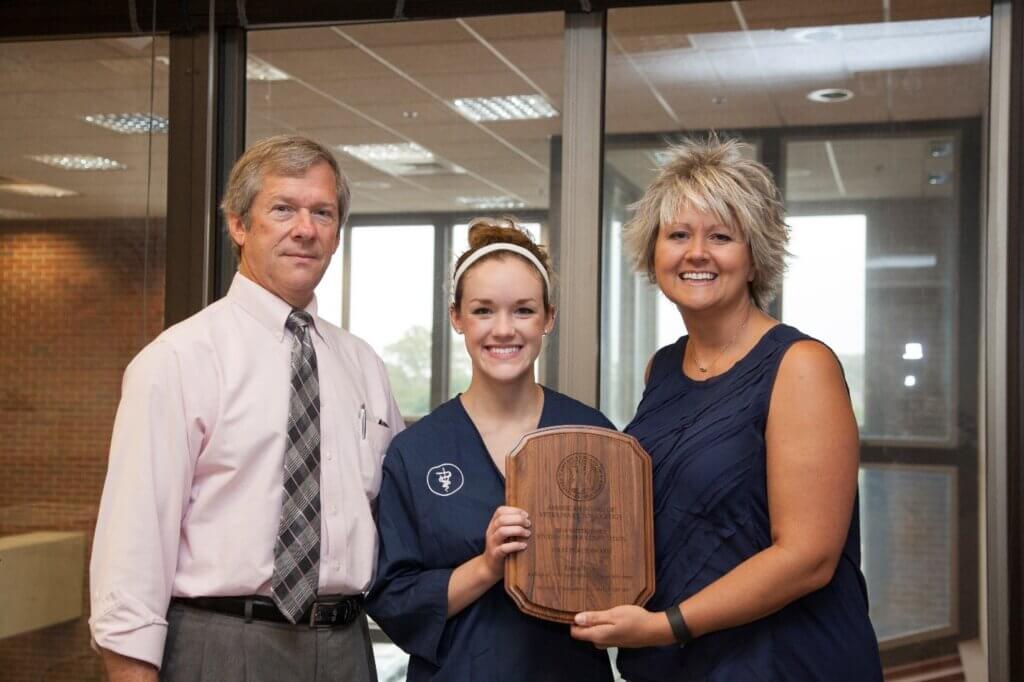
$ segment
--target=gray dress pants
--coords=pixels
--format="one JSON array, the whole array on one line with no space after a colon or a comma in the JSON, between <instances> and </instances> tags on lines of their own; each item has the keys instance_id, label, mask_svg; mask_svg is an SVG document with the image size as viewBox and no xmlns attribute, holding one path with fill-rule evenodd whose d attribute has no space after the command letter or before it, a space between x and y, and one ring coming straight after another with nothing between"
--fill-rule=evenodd
<instances>
[{"instance_id":1,"label":"gray dress pants","mask_svg":"<svg viewBox=\"0 0 1024 682\"><path fill-rule=\"evenodd\" d=\"M242 618L226 615L173 603L168 613L168 629L160 680L170 682L376 682L377 678L366 618L364 613L347 626L330 629L312 629L307 626L258 621L247 622Z\"/></svg>"}]
</instances>

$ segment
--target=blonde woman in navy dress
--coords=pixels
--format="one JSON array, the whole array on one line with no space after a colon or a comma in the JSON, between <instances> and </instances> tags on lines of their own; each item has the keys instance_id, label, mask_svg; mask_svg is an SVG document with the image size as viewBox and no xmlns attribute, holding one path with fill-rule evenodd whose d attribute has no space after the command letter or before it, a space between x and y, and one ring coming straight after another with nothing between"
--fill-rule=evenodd
<instances>
[{"instance_id":1,"label":"blonde woman in navy dress","mask_svg":"<svg viewBox=\"0 0 1024 682\"><path fill-rule=\"evenodd\" d=\"M456 261L450 317L455 331L463 335L472 364L472 381L466 392L442 405L393 440L385 458L378 517L380 544L376 581L367 599L367 610L389 637L410 655L408 681L561 682L571 680L610 682L612 675L607 653L570 637L569 627L523 615L505 593L502 581L506 556L528 546L531 524L527 510L504 506L504 459L525 433L540 427L583 424L614 428L598 411L536 383L533 370L545 336L555 324L555 310L551 303L551 274L547 254L510 220L478 219L469 229L470 249Z\"/></svg>"},{"instance_id":2,"label":"blonde woman in navy dress","mask_svg":"<svg viewBox=\"0 0 1024 682\"><path fill-rule=\"evenodd\" d=\"M869 682L882 679L876 638L869 620L865 582L859 567L859 523L857 511L858 433L840 363L828 347L765 313L782 279L788 236L780 196L767 168L744 157L740 143L713 139L669 149L669 159L637 205L625 235L637 265L679 309L689 334L654 354L636 416L626 428L652 455L654 480L656 592L645 609L629 605L577 615L574 636L602 647L621 646L617 665L629 682L676 680Z\"/></svg>"}]
</instances>

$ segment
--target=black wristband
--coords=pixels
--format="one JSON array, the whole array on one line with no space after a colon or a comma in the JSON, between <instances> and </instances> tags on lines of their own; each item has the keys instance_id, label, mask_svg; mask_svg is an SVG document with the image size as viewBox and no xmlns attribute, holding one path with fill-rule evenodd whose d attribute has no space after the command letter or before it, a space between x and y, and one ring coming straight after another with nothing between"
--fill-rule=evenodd
<instances>
[{"instance_id":1,"label":"black wristband","mask_svg":"<svg viewBox=\"0 0 1024 682\"><path fill-rule=\"evenodd\" d=\"M681 609L678 605L674 605L664 611L667 617L674 636L679 645L684 645L692 639L692 635L682 615Z\"/></svg>"}]
</instances>

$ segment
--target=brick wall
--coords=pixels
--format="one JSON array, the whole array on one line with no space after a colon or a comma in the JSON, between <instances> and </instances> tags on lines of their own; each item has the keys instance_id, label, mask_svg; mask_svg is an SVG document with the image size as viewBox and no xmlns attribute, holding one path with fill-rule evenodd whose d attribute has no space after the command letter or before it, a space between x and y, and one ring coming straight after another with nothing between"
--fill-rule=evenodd
<instances>
[{"instance_id":1,"label":"brick wall","mask_svg":"<svg viewBox=\"0 0 1024 682\"><path fill-rule=\"evenodd\" d=\"M88 536L87 558L105 473L111 428L119 397L122 373L129 360L162 329L164 289L164 221L116 220L0 222L0 433L4 434L0 456L0 535L42 530L82 531ZM90 649L86 614L79 620L0 640L0 680L14 682L48 680L102 680L100 660ZM88 614L87 575L82 613Z\"/></svg>"}]
</instances>

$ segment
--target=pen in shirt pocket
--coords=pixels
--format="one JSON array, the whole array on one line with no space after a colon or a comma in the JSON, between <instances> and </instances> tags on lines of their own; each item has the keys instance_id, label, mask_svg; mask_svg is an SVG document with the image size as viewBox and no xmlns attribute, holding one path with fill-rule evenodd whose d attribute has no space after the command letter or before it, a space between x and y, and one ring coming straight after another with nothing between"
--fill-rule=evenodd
<instances>
[{"instance_id":1,"label":"pen in shirt pocket","mask_svg":"<svg viewBox=\"0 0 1024 682\"><path fill-rule=\"evenodd\" d=\"M360 430L360 436L362 440L365 440L367 432L366 427L366 411L365 404L361 404L359 412Z\"/></svg>"}]
</instances>

